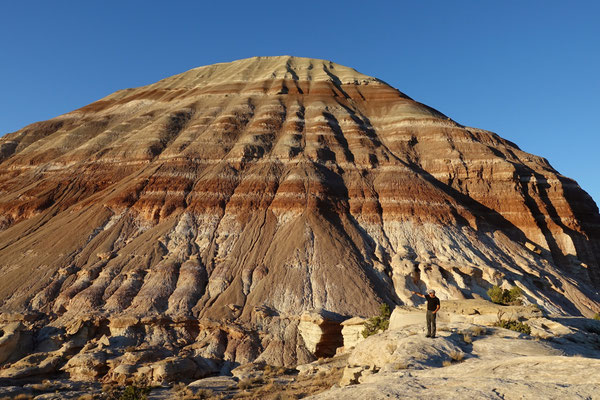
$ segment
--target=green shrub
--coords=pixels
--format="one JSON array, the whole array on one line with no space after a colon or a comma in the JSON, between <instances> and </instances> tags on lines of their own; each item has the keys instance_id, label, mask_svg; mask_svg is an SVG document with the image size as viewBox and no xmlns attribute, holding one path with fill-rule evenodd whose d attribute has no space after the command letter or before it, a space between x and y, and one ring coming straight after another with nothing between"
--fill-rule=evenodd
<instances>
[{"instance_id":1,"label":"green shrub","mask_svg":"<svg viewBox=\"0 0 600 400\"><path fill-rule=\"evenodd\" d=\"M595 320L600 320L600 313L596 313L593 318Z\"/></svg>"},{"instance_id":2,"label":"green shrub","mask_svg":"<svg viewBox=\"0 0 600 400\"><path fill-rule=\"evenodd\" d=\"M120 397L120 400L146 400L147 396L150 392L150 388L146 386L136 386L130 385L125 388Z\"/></svg>"},{"instance_id":3,"label":"green shrub","mask_svg":"<svg viewBox=\"0 0 600 400\"><path fill-rule=\"evenodd\" d=\"M494 286L488 290L487 293L493 303L504 305L515 304L521 304L520 298L522 294L521 289L517 286L515 286L510 289L503 289L498 286Z\"/></svg>"},{"instance_id":4,"label":"green shrub","mask_svg":"<svg viewBox=\"0 0 600 400\"><path fill-rule=\"evenodd\" d=\"M525 323L518 321L510 319L506 320L502 318L503 312L499 311L498 314L498 318L494 325L494 326L512 330L514 331L523 333L529 335L531 334L531 329L529 325Z\"/></svg>"},{"instance_id":5,"label":"green shrub","mask_svg":"<svg viewBox=\"0 0 600 400\"><path fill-rule=\"evenodd\" d=\"M382 304L380 307L380 314L377 316L368 319L365 324L362 332L362 336L366 338L367 337L377 333L381 330L382 331L388 330L389 324L389 319L391 314L389 306L386 304Z\"/></svg>"}]
</instances>

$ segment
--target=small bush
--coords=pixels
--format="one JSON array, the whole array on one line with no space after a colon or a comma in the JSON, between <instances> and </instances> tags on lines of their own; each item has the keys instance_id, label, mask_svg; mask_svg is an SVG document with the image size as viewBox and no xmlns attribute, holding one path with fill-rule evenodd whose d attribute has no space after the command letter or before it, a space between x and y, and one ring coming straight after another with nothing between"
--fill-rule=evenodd
<instances>
[{"instance_id":1,"label":"small bush","mask_svg":"<svg viewBox=\"0 0 600 400\"><path fill-rule=\"evenodd\" d=\"M147 400L147 396L150 392L150 388L146 386L136 386L130 385L125 388L120 397L120 400Z\"/></svg>"},{"instance_id":2,"label":"small bush","mask_svg":"<svg viewBox=\"0 0 600 400\"><path fill-rule=\"evenodd\" d=\"M296 395L292 393L279 393L275 396L274 400L294 400L298 399L297 395Z\"/></svg>"},{"instance_id":3,"label":"small bush","mask_svg":"<svg viewBox=\"0 0 600 400\"><path fill-rule=\"evenodd\" d=\"M501 318L504 313L500 312L498 314L498 320L494 324L494 326L512 330L518 332L524 333L530 336L531 332L531 329L529 325L525 323L518 321L510 319L506 320Z\"/></svg>"},{"instance_id":4,"label":"small bush","mask_svg":"<svg viewBox=\"0 0 600 400\"><path fill-rule=\"evenodd\" d=\"M205 399L211 398L213 394L212 390L205 389L201 389L198 391L196 393L184 384L182 383L178 383L172 388L173 398L180 399L180 400Z\"/></svg>"},{"instance_id":5,"label":"small bush","mask_svg":"<svg viewBox=\"0 0 600 400\"><path fill-rule=\"evenodd\" d=\"M240 380L237 385L237 388L241 390L245 390L251 388L252 386L250 379L243 379L245 380Z\"/></svg>"},{"instance_id":6,"label":"small bush","mask_svg":"<svg viewBox=\"0 0 600 400\"><path fill-rule=\"evenodd\" d=\"M472 337L468 334L464 334L463 337L464 342L467 344L471 344L472 342Z\"/></svg>"},{"instance_id":7,"label":"small bush","mask_svg":"<svg viewBox=\"0 0 600 400\"><path fill-rule=\"evenodd\" d=\"M463 360L464 358L464 353L463 353L459 351L452 351L449 355L452 360L456 362L459 362Z\"/></svg>"},{"instance_id":8,"label":"small bush","mask_svg":"<svg viewBox=\"0 0 600 400\"><path fill-rule=\"evenodd\" d=\"M250 378L239 381L237 386L239 390L244 390L252 388L255 386L265 383L262 377L253 377L251 378Z\"/></svg>"},{"instance_id":9,"label":"small bush","mask_svg":"<svg viewBox=\"0 0 600 400\"><path fill-rule=\"evenodd\" d=\"M595 320L600 320L600 313L596 313L593 318Z\"/></svg>"},{"instance_id":10,"label":"small bush","mask_svg":"<svg viewBox=\"0 0 600 400\"><path fill-rule=\"evenodd\" d=\"M386 348L389 354L393 354L396 350L397 348L397 344L392 343L388 343L387 345L386 343Z\"/></svg>"},{"instance_id":11,"label":"small bush","mask_svg":"<svg viewBox=\"0 0 600 400\"><path fill-rule=\"evenodd\" d=\"M498 286L494 286L488 290L487 293L493 303L504 305L518 305L522 304L520 298L522 294L521 289L517 286L515 286L510 289L503 289Z\"/></svg>"},{"instance_id":12,"label":"small bush","mask_svg":"<svg viewBox=\"0 0 600 400\"><path fill-rule=\"evenodd\" d=\"M450 360L446 360L444 361L443 361L442 365L445 367L452 365L451 361Z\"/></svg>"},{"instance_id":13,"label":"small bush","mask_svg":"<svg viewBox=\"0 0 600 400\"><path fill-rule=\"evenodd\" d=\"M481 326L475 326L470 329L470 331L472 336L475 336L484 335L488 332L486 332L486 328Z\"/></svg>"},{"instance_id":14,"label":"small bush","mask_svg":"<svg viewBox=\"0 0 600 400\"><path fill-rule=\"evenodd\" d=\"M368 319L364 326L364 328L362 332L362 336L366 338L381 331L387 330L389 326L389 319L391 314L389 306L386 304L382 304L380 307L380 314L377 316Z\"/></svg>"}]
</instances>

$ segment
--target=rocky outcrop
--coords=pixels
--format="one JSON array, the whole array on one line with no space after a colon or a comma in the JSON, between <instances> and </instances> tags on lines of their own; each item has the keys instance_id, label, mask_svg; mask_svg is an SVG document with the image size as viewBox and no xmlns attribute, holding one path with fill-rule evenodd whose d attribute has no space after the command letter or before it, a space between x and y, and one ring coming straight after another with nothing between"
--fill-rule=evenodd
<instances>
[{"instance_id":1,"label":"rocky outcrop","mask_svg":"<svg viewBox=\"0 0 600 400\"><path fill-rule=\"evenodd\" d=\"M556 398L562 396L566 398L593 397L600 385L594 371L600 364L597 358L600 342L597 335L600 330L600 321L583 318L543 316L519 307L505 307L480 301L454 301L447 307L456 311L455 318L447 318L445 322L438 322L438 337L433 339L425 337L422 327L425 323L390 324L390 330L366 338L350 351L341 379L332 389L308 398L315 399L361 398L368 399L482 398L486 399L509 398ZM545 326L545 332L532 329L532 334L537 336L536 340L531 336L485 324L474 324L460 317L474 316L473 310L490 311L503 308L531 326ZM392 321L407 321L403 316L422 315L422 311L396 307L392 315Z\"/></svg>"},{"instance_id":2,"label":"rocky outcrop","mask_svg":"<svg viewBox=\"0 0 600 400\"><path fill-rule=\"evenodd\" d=\"M329 357L333 356L338 348L344 345L341 322L339 317L326 312L305 312L300 318L298 329L303 339L307 349L309 351L317 357Z\"/></svg>"},{"instance_id":3,"label":"rocky outcrop","mask_svg":"<svg viewBox=\"0 0 600 400\"><path fill-rule=\"evenodd\" d=\"M490 285L520 286L527 301L553 312L588 316L600 310L600 215L592 199L573 181L559 174L542 158L527 153L492 132L465 127L380 81L328 61L290 57L263 57L197 68L144 87L119 91L85 107L47 121L36 123L0 138L0 309L3 317L12 313L33 315L34 346L27 353L50 353L68 345L69 356L84 352L63 370L81 378L135 374L144 364L115 370L108 360L124 356L121 350L107 356L107 366L89 367L87 362L102 358L95 348L164 347L169 353L162 358L183 357L202 369L206 360L216 361L209 367L229 369L255 360L287 366L310 362L319 354L328 355L340 343L326 344L322 353L309 333L306 339L297 332L302 312L321 309L344 317L375 315L380 303L414 305L420 302L410 291L434 287L442 299L483 298Z\"/></svg>"},{"instance_id":4,"label":"rocky outcrop","mask_svg":"<svg viewBox=\"0 0 600 400\"><path fill-rule=\"evenodd\" d=\"M341 333L343 338L343 344L346 349L356 346L356 344L364 339L362 333L364 329L364 325L366 321L366 319L359 317L354 317L343 321L341 324L342 325L342 329Z\"/></svg>"}]
</instances>

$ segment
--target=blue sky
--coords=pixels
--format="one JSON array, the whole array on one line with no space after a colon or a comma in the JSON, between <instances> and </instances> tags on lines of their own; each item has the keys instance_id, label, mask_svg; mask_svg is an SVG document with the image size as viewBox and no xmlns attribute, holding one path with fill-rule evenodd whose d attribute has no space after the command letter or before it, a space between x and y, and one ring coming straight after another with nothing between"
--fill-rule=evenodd
<instances>
[{"instance_id":1,"label":"blue sky","mask_svg":"<svg viewBox=\"0 0 600 400\"><path fill-rule=\"evenodd\" d=\"M462 124L490 130L516 143L524 150L547 158L559 172L578 181L581 186L600 204L600 138L598 124L600 107L600 1L446 1L311 1L297 2L275 1L215 2L193 1L23 1L2 3L0 22L0 135L14 131L32 122L48 119L90 103L119 89L144 85L197 66L262 55L291 55L327 59L381 79L415 99L439 110Z\"/></svg>"}]
</instances>

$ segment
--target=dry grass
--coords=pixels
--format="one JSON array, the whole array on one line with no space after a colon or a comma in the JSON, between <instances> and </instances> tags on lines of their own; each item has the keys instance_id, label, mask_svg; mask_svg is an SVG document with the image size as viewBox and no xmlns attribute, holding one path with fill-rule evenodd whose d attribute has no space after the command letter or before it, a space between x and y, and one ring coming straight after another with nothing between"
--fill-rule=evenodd
<instances>
[{"instance_id":1,"label":"dry grass","mask_svg":"<svg viewBox=\"0 0 600 400\"><path fill-rule=\"evenodd\" d=\"M470 328L470 333L471 331L472 336L478 336L487 334L487 331L485 327L479 326L474 326Z\"/></svg>"},{"instance_id":2,"label":"dry grass","mask_svg":"<svg viewBox=\"0 0 600 400\"><path fill-rule=\"evenodd\" d=\"M201 389L195 392L186 385L182 383L177 383L171 390L172 395L171 398L182 400L186 400L205 399L213 398L214 392L208 389Z\"/></svg>"},{"instance_id":3,"label":"dry grass","mask_svg":"<svg viewBox=\"0 0 600 400\"><path fill-rule=\"evenodd\" d=\"M230 393L229 396L233 395L233 399L241 399L248 400L252 399L271 400L279 399L282 400L295 400L325 391L330 388L341 379L343 368L337 367L333 367L328 371L320 371L317 375L309 376L295 376L293 379L285 368L275 368L271 373L271 377L266 381L253 379L246 379L239 382L236 393ZM321 363L325 364L328 359Z\"/></svg>"},{"instance_id":4,"label":"dry grass","mask_svg":"<svg viewBox=\"0 0 600 400\"><path fill-rule=\"evenodd\" d=\"M261 377L251 377L253 378L249 378L242 380L241 379L238 383L238 389L243 390L245 390L253 388L264 383L264 379Z\"/></svg>"},{"instance_id":5,"label":"dry grass","mask_svg":"<svg viewBox=\"0 0 600 400\"><path fill-rule=\"evenodd\" d=\"M277 367L269 365L265 365L263 369L263 376L265 377L269 377L282 375L286 374L288 370L284 367Z\"/></svg>"},{"instance_id":6,"label":"dry grass","mask_svg":"<svg viewBox=\"0 0 600 400\"><path fill-rule=\"evenodd\" d=\"M392 364L392 369L397 370L403 370L408 368L408 365L405 363L401 362L397 362Z\"/></svg>"},{"instance_id":7,"label":"dry grass","mask_svg":"<svg viewBox=\"0 0 600 400\"><path fill-rule=\"evenodd\" d=\"M471 344L473 340L471 336L472 335L466 334L464 334L463 337L463 341L467 344Z\"/></svg>"},{"instance_id":8,"label":"dry grass","mask_svg":"<svg viewBox=\"0 0 600 400\"><path fill-rule=\"evenodd\" d=\"M297 395L289 393L287 393L283 392L285 393L280 393L276 394L273 400L296 400L300 398Z\"/></svg>"},{"instance_id":9,"label":"dry grass","mask_svg":"<svg viewBox=\"0 0 600 400\"><path fill-rule=\"evenodd\" d=\"M456 362L460 362L463 361L464 357L464 353L459 351L452 351L449 355L452 360Z\"/></svg>"}]
</instances>

